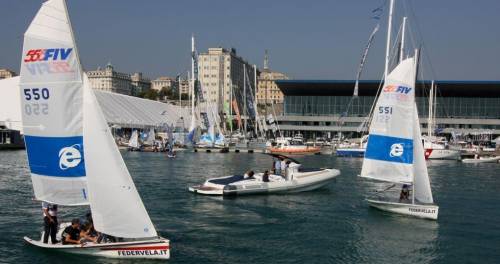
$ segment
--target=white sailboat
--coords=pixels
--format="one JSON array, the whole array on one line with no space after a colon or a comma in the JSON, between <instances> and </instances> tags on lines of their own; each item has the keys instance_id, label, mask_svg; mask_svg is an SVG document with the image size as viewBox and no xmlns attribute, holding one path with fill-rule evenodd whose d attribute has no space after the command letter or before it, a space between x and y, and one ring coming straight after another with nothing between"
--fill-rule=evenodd
<instances>
[{"instance_id":1,"label":"white sailboat","mask_svg":"<svg viewBox=\"0 0 500 264\"><path fill-rule=\"evenodd\" d=\"M428 115L427 136L423 138L424 142L425 155L426 159L456 160L460 160L461 156L460 150L454 149L450 149L446 142L441 141L439 137L434 136L434 130L436 126L436 109L437 97L436 88L432 80L431 88L429 94L429 106Z\"/></svg>"},{"instance_id":2,"label":"white sailboat","mask_svg":"<svg viewBox=\"0 0 500 264\"><path fill-rule=\"evenodd\" d=\"M137 130L133 130L133 131L129 140L128 146L129 148L129 150L139 150L140 148L138 132Z\"/></svg>"},{"instance_id":3,"label":"white sailboat","mask_svg":"<svg viewBox=\"0 0 500 264\"><path fill-rule=\"evenodd\" d=\"M35 246L55 251L118 258L153 258L168 259L170 255L169 240L158 236L117 147L87 78L82 69L77 52L65 0L51 0L44 2L25 34L20 82L23 108L23 123L25 130L28 159L35 196L36 200L67 206L90 205L95 230L118 238L122 242L104 243L89 243L78 245L46 244L41 241L25 237L25 241Z\"/></svg>"},{"instance_id":4,"label":"white sailboat","mask_svg":"<svg viewBox=\"0 0 500 264\"><path fill-rule=\"evenodd\" d=\"M402 61L386 76L383 88L378 98L369 131L369 137L361 174L362 177L399 184L407 184L412 186L412 199L378 200L368 199L369 204L374 207L385 211L428 219L437 219L439 207L434 204L423 150L417 107L415 101L415 82L418 60L418 50L415 55Z\"/></svg>"}]
</instances>

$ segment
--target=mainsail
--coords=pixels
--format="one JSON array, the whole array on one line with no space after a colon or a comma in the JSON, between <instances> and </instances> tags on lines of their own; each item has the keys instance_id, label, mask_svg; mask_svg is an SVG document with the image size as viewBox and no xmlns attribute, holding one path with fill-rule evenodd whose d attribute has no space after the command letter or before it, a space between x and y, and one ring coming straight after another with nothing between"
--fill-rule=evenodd
<instances>
[{"instance_id":1,"label":"mainsail","mask_svg":"<svg viewBox=\"0 0 500 264\"><path fill-rule=\"evenodd\" d=\"M414 169L414 149L415 141L414 122L416 113L415 109L415 85L416 69L415 58L408 58L400 63L386 78L383 88L378 98L370 126L369 137L361 174L362 177L373 178L378 180L403 183L409 183L413 182Z\"/></svg>"},{"instance_id":2,"label":"mainsail","mask_svg":"<svg viewBox=\"0 0 500 264\"><path fill-rule=\"evenodd\" d=\"M153 127L151 127L147 135L147 137L145 141L145 143L149 145L153 145L155 140L155 132Z\"/></svg>"},{"instance_id":3,"label":"mainsail","mask_svg":"<svg viewBox=\"0 0 500 264\"><path fill-rule=\"evenodd\" d=\"M82 121L82 72L65 3L61 0L52 0L44 3L36 15L25 34L24 40L20 82L23 114L22 114L26 146L34 192L36 199L62 205L79 205L88 203L88 193L86 185L86 176Z\"/></svg>"}]
</instances>

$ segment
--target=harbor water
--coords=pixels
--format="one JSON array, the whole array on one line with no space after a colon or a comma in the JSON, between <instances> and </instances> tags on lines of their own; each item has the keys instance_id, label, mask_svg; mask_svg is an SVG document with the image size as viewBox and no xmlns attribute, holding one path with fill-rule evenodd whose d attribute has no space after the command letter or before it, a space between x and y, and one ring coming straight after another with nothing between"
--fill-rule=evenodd
<instances>
[{"instance_id":1,"label":"harbor water","mask_svg":"<svg viewBox=\"0 0 500 264\"><path fill-rule=\"evenodd\" d=\"M438 222L385 213L369 207L364 200L389 185L365 180L357 176L361 171L362 159L350 158L338 158L329 155L307 156L297 158L307 167L333 167L341 170L341 175L325 188L311 192L289 195L265 195L229 198L198 196L188 192L186 187L203 182L206 178L244 172L249 169L260 170L271 168L271 157L261 154L231 153L224 154L180 152L176 159L168 159L165 154L155 153L122 152L124 158L146 207L159 233L171 240L171 263L407 263L500 263L500 164L464 164L454 161L428 161L428 168L435 200L440 207ZM119 260L54 253L32 247L24 243L23 236L39 237L42 226L42 214L40 202L33 201L32 189L24 151L0 152L0 263L149 263L144 260ZM88 208L60 207L59 221L69 220L75 216L83 216ZM392 193L398 196L398 189Z\"/></svg>"}]
</instances>

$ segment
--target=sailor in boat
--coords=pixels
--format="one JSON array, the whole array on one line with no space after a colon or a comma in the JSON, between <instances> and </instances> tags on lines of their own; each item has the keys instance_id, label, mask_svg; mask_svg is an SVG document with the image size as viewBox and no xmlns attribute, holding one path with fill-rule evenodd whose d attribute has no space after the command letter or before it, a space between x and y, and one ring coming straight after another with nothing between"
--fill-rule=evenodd
<instances>
[{"instance_id":1,"label":"sailor in boat","mask_svg":"<svg viewBox=\"0 0 500 264\"><path fill-rule=\"evenodd\" d=\"M289 160L286 160L285 165L285 169L284 178L288 181L292 179L293 172L292 171L294 166L298 165L297 164Z\"/></svg>"},{"instance_id":2,"label":"sailor in boat","mask_svg":"<svg viewBox=\"0 0 500 264\"><path fill-rule=\"evenodd\" d=\"M266 170L263 175L262 177L262 181L264 182L268 182L270 181L269 178L269 172L270 171Z\"/></svg>"},{"instance_id":3,"label":"sailor in boat","mask_svg":"<svg viewBox=\"0 0 500 264\"><path fill-rule=\"evenodd\" d=\"M409 186L407 184L403 184L402 189L400 193L400 202L405 201L409 201L409 197L410 193Z\"/></svg>"},{"instance_id":4,"label":"sailor in boat","mask_svg":"<svg viewBox=\"0 0 500 264\"><path fill-rule=\"evenodd\" d=\"M254 172L251 170L250 170L246 172L243 176L244 179L254 179Z\"/></svg>"},{"instance_id":5,"label":"sailor in boat","mask_svg":"<svg viewBox=\"0 0 500 264\"><path fill-rule=\"evenodd\" d=\"M66 245L69 244L80 244L80 232L81 234L80 226L80 222L78 218L74 218L71 222L71 225L65 228L62 234L62 244Z\"/></svg>"},{"instance_id":6,"label":"sailor in boat","mask_svg":"<svg viewBox=\"0 0 500 264\"><path fill-rule=\"evenodd\" d=\"M281 169L281 174L282 176L286 176L287 168L287 160L283 158L282 160L281 158L280 171Z\"/></svg>"},{"instance_id":7,"label":"sailor in boat","mask_svg":"<svg viewBox=\"0 0 500 264\"><path fill-rule=\"evenodd\" d=\"M88 222L81 226L80 235L80 243L83 244L90 242L96 243L98 239L98 238L97 234L93 228L93 224Z\"/></svg>"},{"instance_id":8,"label":"sailor in boat","mask_svg":"<svg viewBox=\"0 0 500 264\"><path fill-rule=\"evenodd\" d=\"M58 227L57 214L57 208L58 208L56 204L51 204L46 202L42 202L42 206L44 218L44 230L43 243L48 243L48 238L50 234L52 244L54 244L58 243L57 238L56 240L56 235Z\"/></svg>"},{"instance_id":9,"label":"sailor in boat","mask_svg":"<svg viewBox=\"0 0 500 264\"><path fill-rule=\"evenodd\" d=\"M86 227L88 227L88 231L87 234L92 237L95 237L97 241L97 239L101 236L101 233L95 230L94 226L91 212L88 212L85 216L85 222L83 226Z\"/></svg>"},{"instance_id":10,"label":"sailor in boat","mask_svg":"<svg viewBox=\"0 0 500 264\"><path fill-rule=\"evenodd\" d=\"M281 173L281 160L278 158L277 158L274 163L274 174L276 175L280 175Z\"/></svg>"}]
</instances>

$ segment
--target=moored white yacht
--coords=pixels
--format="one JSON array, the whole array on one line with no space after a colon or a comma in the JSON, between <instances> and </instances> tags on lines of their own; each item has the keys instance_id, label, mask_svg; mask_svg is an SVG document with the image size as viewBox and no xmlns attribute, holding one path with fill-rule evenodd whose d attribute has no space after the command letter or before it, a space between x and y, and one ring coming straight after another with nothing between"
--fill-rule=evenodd
<instances>
[{"instance_id":1,"label":"moored white yacht","mask_svg":"<svg viewBox=\"0 0 500 264\"><path fill-rule=\"evenodd\" d=\"M424 147L425 151L424 154L426 159L430 159L451 160L460 160L461 156L461 154L460 150L454 149L449 148L446 144L433 141L429 140L425 137L423 137Z\"/></svg>"}]
</instances>

